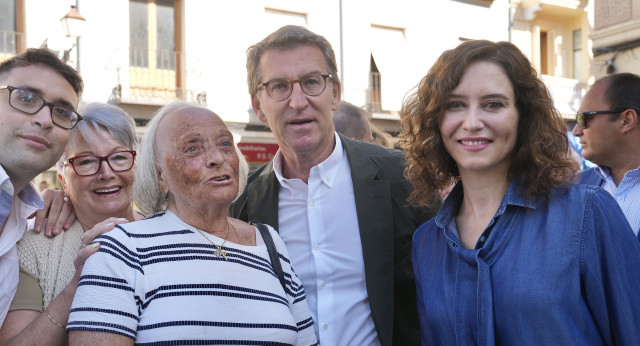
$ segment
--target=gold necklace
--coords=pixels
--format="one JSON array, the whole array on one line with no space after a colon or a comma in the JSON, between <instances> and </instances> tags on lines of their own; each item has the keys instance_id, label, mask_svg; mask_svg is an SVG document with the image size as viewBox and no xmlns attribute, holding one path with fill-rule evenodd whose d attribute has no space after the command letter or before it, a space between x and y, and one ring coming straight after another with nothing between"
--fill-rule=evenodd
<instances>
[{"instance_id":1,"label":"gold necklace","mask_svg":"<svg viewBox=\"0 0 640 346\"><path fill-rule=\"evenodd\" d=\"M196 229L203 237L209 241L212 245L216 247L216 251L215 249L214 254L216 257L223 257L226 262L227 260L226 255L226 251L222 249L222 245L223 247L226 242L229 234L229 227L230 223L228 221L227 227L227 231L223 242L221 245L217 245L210 239L205 235L203 231L197 228Z\"/></svg>"}]
</instances>

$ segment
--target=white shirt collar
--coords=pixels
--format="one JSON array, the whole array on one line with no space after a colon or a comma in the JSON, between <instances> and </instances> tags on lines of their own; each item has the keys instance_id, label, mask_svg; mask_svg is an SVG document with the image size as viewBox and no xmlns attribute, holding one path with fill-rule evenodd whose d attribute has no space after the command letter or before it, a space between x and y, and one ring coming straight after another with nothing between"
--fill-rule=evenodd
<instances>
[{"instance_id":1,"label":"white shirt collar","mask_svg":"<svg viewBox=\"0 0 640 346\"><path fill-rule=\"evenodd\" d=\"M335 134L335 146L333 151L329 157L317 165L312 167L312 171L317 170L323 182L329 187L333 186L338 169L340 163L344 154L341 140L336 131ZM289 188L287 185L288 178L283 177L282 170L283 154L279 148L273 159L273 166L274 172L278 180L282 187Z\"/></svg>"}]
</instances>

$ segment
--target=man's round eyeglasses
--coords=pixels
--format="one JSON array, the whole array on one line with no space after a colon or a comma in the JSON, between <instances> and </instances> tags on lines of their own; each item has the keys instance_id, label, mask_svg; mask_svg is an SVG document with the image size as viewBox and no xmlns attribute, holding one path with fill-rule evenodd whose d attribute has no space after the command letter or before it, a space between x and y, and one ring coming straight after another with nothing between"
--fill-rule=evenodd
<instances>
[{"instance_id":1,"label":"man's round eyeglasses","mask_svg":"<svg viewBox=\"0 0 640 346\"><path fill-rule=\"evenodd\" d=\"M625 111L625 109L620 109L622 110L608 110L598 111L578 112L576 115L576 122L578 126L582 129L585 129L587 126L587 120L595 116L595 115L606 114L613 114L620 113Z\"/></svg>"},{"instance_id":2,"label":"man's round eyeglasses","mask_svg":"<svg viewBox=\"0 0 640 346\"><path fill-rule=\"evenodd\" d=\"M258 87L265 87L269 96L278 102L289 98L292 93L294 84L299 83L302 90L307 96L316 96L322 93L326 87L326 79L333 77L328 74L310 74L298 80L278 79L274 79L258 85Z\"/></svg>"},{"instance_id":3,"label":"man's round eyeglasses","mask_svg":"<svg viewBox=\"0 0 640 346\"><path fill-rule=\"evenodd\" d=\"M62 105L54 104L45 100L35 92L9 86L0 86L0 90L5 89L9 90L9 103L11 107L19 111L29 114L35 114L40 111L43 107L48 106L50 110L51 118L53 123L58 126L65 129L72 129L82 118L82 116L69 107Z\"/></svg>"},{"instance_id":4,"label":"man's round eyeglasses","mask_svg":"<svg viewBox=\"0 0 640 346\"><path fill-rule=\"evenodd\" d=\"M105 156L83 155L78 156L68 159L65 165L71 165L77 175L82 176L89 176L97 174L99 171L103 161L106 161L111 169L116 172L121 172L130 170L133 166L135 159L136 151L118 151Z\"/></svg>"}]
</instances>

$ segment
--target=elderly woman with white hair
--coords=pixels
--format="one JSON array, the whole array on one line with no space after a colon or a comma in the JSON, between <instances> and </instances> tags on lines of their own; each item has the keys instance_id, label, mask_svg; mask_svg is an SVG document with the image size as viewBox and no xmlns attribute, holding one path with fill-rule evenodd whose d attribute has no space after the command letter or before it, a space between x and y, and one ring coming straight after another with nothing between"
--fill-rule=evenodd
<instances>
[{"instance_id":1,"label":"elderly woman with white hair","mask_svg":"<svg viewBox=\"0 0 640 346\"><path fill-rule=\"evenodd\" d=\"M117 107L101 103L92 103L82 109L83 119L71 131L69 143L58 163L58 174L63 186L66 200L74 204L76 219L68 231L52 238L30 230L18 244L20 271L19 286L6 319L0 331L0 345L7 341L17 344L68 344L67 335L64 328L67 321L72 300L78 284L82 264L85 258L98 250L95 246L85 247L96 236L112 229L117 224L142 218L133 208L133 185L137 144L134 121L128 114Z\"/></svg>"},{"instance_id":2,"label":"elderly woman with white hair","mask_svg":"<svg viewBox=\"0 0 640 346\"><path fill-rule=\"evenodd\" d=\"M68 328L71 345L88 344L94 345L171 344L277 344L316 345L317 341L303 288L292 268L284 244L273 229L261 224L255 226L228 216L228 207L238 196L246 183L248 167L234 143L233 136L219 116L205 108L181 102L174 102L161 109L151 121L142 142L134 189L136 204L143 212L154 215L142 221L119 225L112 231L96 238L101 244L100 251L87 260L72 307Z\"/></svg>"}]
</instances>

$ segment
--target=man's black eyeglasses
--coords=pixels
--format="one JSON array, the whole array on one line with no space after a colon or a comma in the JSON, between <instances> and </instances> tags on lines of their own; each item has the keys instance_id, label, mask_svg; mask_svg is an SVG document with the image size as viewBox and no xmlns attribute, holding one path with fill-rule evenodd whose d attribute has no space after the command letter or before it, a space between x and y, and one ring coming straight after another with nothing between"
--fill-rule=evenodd
<instances>
[{"instance_id":1,"label":"man's black eyeglasses","mask_svg":"<svg viewBox=\"0 0 640 346\"><path fill-rule=\"evenodd\" d=\"M298 80L279 79L275 79L258 85L259 87L264 86L266 89L269 96L278 102L287 99L292 93L294 83L299 83L303 92L309 96L316 96L322 93L326 87L326 79L333 77L328 74L310 74Z\"/></svg>"},{"instance_id":2,"label":"man's black eyeglasses","mask_svg":"<svg viewBox=\"0 0 640 346\"><path fill-rule=\"evenodd\" d=\"M621 109L623 110L612 110L596 111L578 112L576 115L576 122L579 127L583 129L587 128L587 120L591 118L596 115L605 114L611 114L620 113L625 111L625 109Z\"/></svg>"},{"instance_id":3,"label":"man's black eyeglasses","mask_svg":"<svg viewBox=\"0 0 640 346\"><path fill-rule=\"evenodd\" d=\"M35 114L40 111L43 107L48 106L50 110L51 118L53 123L58 126L65 129L72 129L82 118L82 116L69 107L62 105L54 104L45 100L39 95L32 91L17 88L10 86L0 86L0 90L5 89L9 90L9 105L16 110L29 114Z\"/></svg>"}]
</instances>

